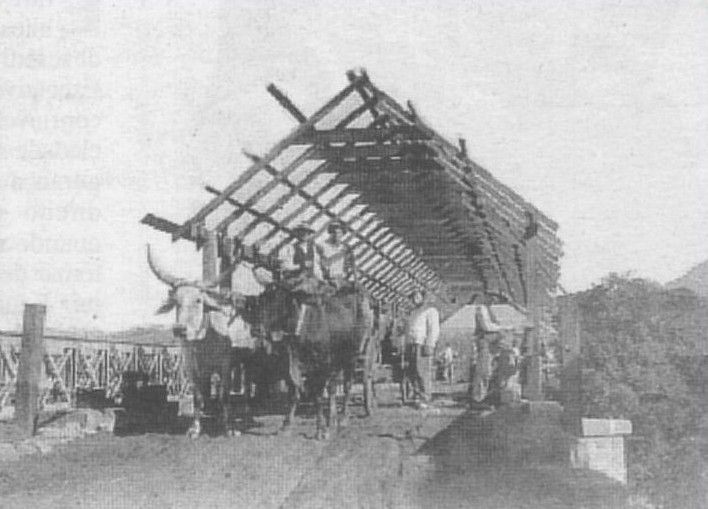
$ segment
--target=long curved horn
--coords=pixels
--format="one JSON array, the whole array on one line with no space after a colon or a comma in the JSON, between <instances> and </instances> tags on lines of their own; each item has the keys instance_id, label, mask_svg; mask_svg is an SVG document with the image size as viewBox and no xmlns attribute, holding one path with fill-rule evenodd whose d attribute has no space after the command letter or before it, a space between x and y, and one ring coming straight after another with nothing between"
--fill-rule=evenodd
<instances>
[{"instance_id":1,"label":"long curved horn","mask_svg":"<svg viewBox=\"0 0 708 509\"><path fill-rule=\"evenodd\" d=\"M185 280L176 277L168 273L161 268L159 266L154 259L152 253L150 244L147 244L147 258L149 266L151 270L159 280L171 287L174 287Z\"/></svg>"}]
</instances>

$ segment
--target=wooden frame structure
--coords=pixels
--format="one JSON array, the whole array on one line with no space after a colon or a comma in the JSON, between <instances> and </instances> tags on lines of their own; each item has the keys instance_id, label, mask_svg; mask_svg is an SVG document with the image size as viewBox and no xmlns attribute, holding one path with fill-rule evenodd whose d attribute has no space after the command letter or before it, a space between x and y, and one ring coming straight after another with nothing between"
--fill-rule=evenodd
<instances>
[{"instance_id":1,"label":"wooden frame structure","mask_svg":"<svg viewBox=\"0 0 708 509\"><path fill-rule=\"evenodd\" d=\"M509 301L521 307L547 307L556 291L562 245L557 236L558 225L468 157L464 139L458 146L447 141L424 122L409 102L405 108L373 84L365 71L349 71L348 85L311 116L304 115L285 94L271 84L267 89L299 124L262 157L247 153L253 164L224 189L206 188L213 198L181 225L148 213L141 222L171 234L174 240L187 239L203 245L206 232L216 232L222 258L229 259L235 246L246 246L245 257L268 267L281 247L292 241L292 227L305 223L322 236L329 222L336 219L347 225L345 241L351 246L364 283L374 298L404 308L409 306L408 295L415 289L424 289L436 296L445 316L467 302L471 293L483 291L506 296Z\"/></svg>"}]
</instances>

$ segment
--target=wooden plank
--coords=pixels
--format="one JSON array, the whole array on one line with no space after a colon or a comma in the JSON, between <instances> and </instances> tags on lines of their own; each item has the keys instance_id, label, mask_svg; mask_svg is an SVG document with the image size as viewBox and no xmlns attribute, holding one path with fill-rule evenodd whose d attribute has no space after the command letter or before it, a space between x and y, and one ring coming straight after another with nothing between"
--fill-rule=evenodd
<instances>
[{"instance_id":1,"label":"wooden plank","mask_svg":"<svg viewBox=\"0 0 708 509\"><path fill-rule=\"evenodd\" d=\"M180 227L180 225L166 219L156 216L151 213L147 213L140 222L160 231L171 234L177 231Z\"/></svg>"},{"instance_id":2,"label":"wooden plank","mask_svg":"<svg viewBox=\"0 0 708 509\"><path fill-rule=\"evenodd\" d=\"M177 240L187 232L192 224L203 222L206 217L223 203L230 196L258 173L265 165L269 164L286 149L291 145L294 140L310 129L319 121L350 95L356 86L363 81L360 77L356 82L351 83L331 99L305 122L301 124L272 148L259 163L255 163L244 172L234 181L225 188L222 195L214 199L202 208L191 218L182 225L178 231L173 234L173 240Z\"/></svg>"}]
</instances>

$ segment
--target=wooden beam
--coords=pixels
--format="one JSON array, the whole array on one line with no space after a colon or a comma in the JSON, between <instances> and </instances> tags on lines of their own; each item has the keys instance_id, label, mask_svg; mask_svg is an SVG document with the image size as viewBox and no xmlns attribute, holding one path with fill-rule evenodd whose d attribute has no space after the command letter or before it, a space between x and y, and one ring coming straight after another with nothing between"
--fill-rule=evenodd
<instances>
[{"instance_id":1,"label":"wooden beam","mask_svg":"<svg viewBox=\"0 0 708 509\"><path fill-rule=\"evenodd\" d=\"M288 96L278 89L273 83L268 85L267 90L279 103L282 107L286 109L299 123L303 124L307 122L307 118L292 102Z\"/></svg>"},{"instance_id":2,"label":"wooden beam","mask_svg":"<svg viewBox=\"0 0 708 509\"><path fill-rule=\"evenodd\" d=\"M308 158L318 160L338 160L372 159L393 158L425 159L426 149L420 149L424 146L410 143L388 143L384 144L356 145L328 146L319 146Z\"/></svg>"},{"instance_id":3,"label":"wooden beam","mask_svg":"<svg viewBox=\"0 0 708 509\"><path fill-rule=\"evenodd\" d=\"M334 144L377 143L381 143L389 141L418 141L428 139L430 137L411 126L395 126L384 128L354 128L319 130L312 130L304 133L292 143L297 144L317 144L321 145Z\"/></svg>"},{"instance_id":4,"label":"wooden beam","mask_svg":"<svg viewBox=\"0 0 708 509\"><path fill-rule=\"evenodd\" d=\"M292 142L312 127L345 99L346 99L359 83L365 81L360 77L357 81L351 83L329 101L305 122L301 124L272 148L259 162L255 163L224 189L222 194L203 207L191 218L182 225L173 235L173 241L177 240L187 232L192 224L202 223L206 217L217 208L238 189L244 185L262 169L271 162L293 143Z\"/></svg>"}]
</instances>

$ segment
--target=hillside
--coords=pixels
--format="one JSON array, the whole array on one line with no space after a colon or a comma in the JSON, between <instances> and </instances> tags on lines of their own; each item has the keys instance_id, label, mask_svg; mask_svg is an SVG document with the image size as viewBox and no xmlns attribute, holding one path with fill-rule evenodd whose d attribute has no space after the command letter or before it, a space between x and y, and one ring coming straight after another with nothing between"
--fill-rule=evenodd
<instances>
[{"instance_id":1,"label":"hillside","mask_svg":"<svg viewBox=\"0 0 708 509\"><path fill-rule=\"evenodd\" d=\"M670 289L687 288L695 292L702 297L708 297L708 259L692 268L684 275L672 281L668 282L665 286Z\"/></svg>"}]
</instances>

